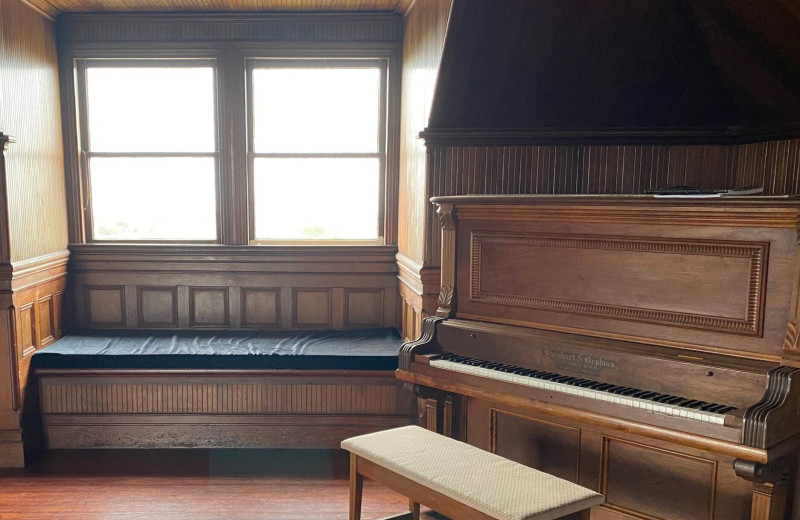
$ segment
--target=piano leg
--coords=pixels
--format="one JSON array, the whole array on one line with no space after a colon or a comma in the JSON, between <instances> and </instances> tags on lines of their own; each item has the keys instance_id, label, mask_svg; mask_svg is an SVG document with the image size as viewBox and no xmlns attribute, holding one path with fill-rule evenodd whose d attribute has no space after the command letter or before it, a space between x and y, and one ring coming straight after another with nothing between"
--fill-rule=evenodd
<instances>
[{"instance_id":1,"label":"piano leg","mask_svg":"<svg viewBox=\"0 0 800 520\"><path fill-rule=\"evenodd\" d=\"M425 394L417 394L417 425L449 437L464 440L463 436L466 428L464 422L466 417L465 404L465 399L461 396L443 393L426 391Z\"/></svg>"},{"instance_id":2,"label":"piano leg","mask_svg":"<svg viewBox=\"0 0 800 520\"><path fill-rule=\"evenodd\" d=\"M777 483L753 483L753 495L751 511L751 520L781 520L785 519L786 497L787 490L784 481Z\"/></svg>"},{"instance_id":3,"label":"piano leg","mask_svg":"<svg viewBox=\"0 0 800 520\"><path fill-rule=\"evenodd\" d=\"M751 520L784 520L787 515L788 490L789 484L787 478L791 473L787 465L792 463L793 457L784 456L770 464L765 465L739 459L734 462L734 470L738 476L752 482L752 493Z\"/></svg>"}]
</instances>

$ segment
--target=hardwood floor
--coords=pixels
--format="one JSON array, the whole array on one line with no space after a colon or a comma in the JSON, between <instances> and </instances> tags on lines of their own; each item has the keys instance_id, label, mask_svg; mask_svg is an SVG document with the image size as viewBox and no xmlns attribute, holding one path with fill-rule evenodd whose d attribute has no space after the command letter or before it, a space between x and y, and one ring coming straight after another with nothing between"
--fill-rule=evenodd
<instances>
[{"instance_id":1,"label":"hardwood floor","mask_svg":"<svg viewBox=\"0 0 800 520\"><path fill-rule=\"evenodd\" d=\"M0 520L345 520L348 515L348 460L346 452L314 450L65 450L49 452L25 470L0 470ZM365 520L376 519L407 511L407 499L374 483L366 482L361 516ZM429 520L447 520L428 511L423 517Z\"/></svg>"}]
</instances>

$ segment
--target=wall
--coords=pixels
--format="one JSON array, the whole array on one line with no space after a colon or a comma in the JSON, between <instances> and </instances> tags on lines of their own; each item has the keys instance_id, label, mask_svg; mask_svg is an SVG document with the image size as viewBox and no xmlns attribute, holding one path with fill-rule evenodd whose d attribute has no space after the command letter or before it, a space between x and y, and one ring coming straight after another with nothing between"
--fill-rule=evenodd
<instances>
[{"instance_id":1,"label":"wall","mask_svg":"<svg viewBox=\"0 0 800 520\"><path fill-rule=\"evenodd\" d=\"M427 180L425 144L417 135L427 127L452 0L417 0L406 14L404 26L400 148L400 171L398 257L400 273L400 289L403 302L401 319L408 339L416 337L418 331L413 324L420 322L424 299L435 301L438 290L438 272L434 273L435 293L424 294L426 286L430 292L431 283L423 284L431 277L421 268L424 257L424 233L427 229L428 209Z\"/></svg>"},{"instance_id":2,"label":"wall","mask_svg":"<svg viewBox=\"0 0 800 520\"><path fill-rule=\"evenodd\" d=\"M54 23L18 0L0 0L0 107L0 130L15 137L17 142L10 147L7 155L10 227L11 235L11 262L25 260L64 250L67 244L66 207L64 181L64 168Z\"/></svg>"},{"instance_id":3,"label":"wall","mask_svg":"<svg viewBox=\"0 0 800 520\"><path fill-rule=\"evenodd\" d=\"M0 250L0 360L0 442L0 466L22 466L23 460L19 415L30 356L38 349L55 341L63 331L61 307L66 283L67 235L63 158L55 34L52 22L18 0L0 0L0 130L17 138L0 157L0 215L0 241L4 245Z\"/></svg>"}]
</instances>

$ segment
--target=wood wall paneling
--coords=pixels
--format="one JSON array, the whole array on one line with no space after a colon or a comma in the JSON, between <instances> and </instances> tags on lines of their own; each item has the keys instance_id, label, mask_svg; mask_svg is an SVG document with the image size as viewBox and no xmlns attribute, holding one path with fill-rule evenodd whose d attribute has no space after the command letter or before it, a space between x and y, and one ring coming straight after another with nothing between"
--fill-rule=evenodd
<instances>
[{"instance_id":1,"label":"wood wall paneling","mask_svg":"<svg viewBox=\"0 0 800 520\"><path fill-rule=\"evenodd\" d=\"M398 241L400 253L420 263L423 259L425 245L419 236L425 229L429 193L426 188L426 160L424 143L418 138L418 134L427 127L430 112L452 0L416 0L406 15L404 25L401 108L399 221L399 234Z\"/></svg>"},{"instance_id":2,"label":"wood wall paneling","mask_svg":"<svg viewBox=\"0 0 800 520\"><path fill-rule=\"evenodd\" d=\"M71 373L62 371L41 372L41 403L48 443L51 448L137 447L144 448L204 447L335 448L345 437L408 424L409 400L391 371L366 373L327 371L204 371L190 375L183 371L163 371L151 375L127 371L82 371Z\"/></svg>"},{"instance_id":3,"label":"wood wall paneling","mask_svg":"<svg viewBox=\"0 0 800 520\"><path fill-rule=\"evenodd\" d=\"M64 250L67 244L66 209L63 153L59 93L59 83L54 24L19 0L4 0L0 6L0 116L0 130L14 135L17 141L7 154L6 177L8 201L4 201L9 215L9 237L12 245L11 260L18 261L37 257Z\"/></svg>"},{"instance_id":4,"label":"wood wall paneling","mask_svg":"<svg viewBox=\"0 0 800 520\"><path fill-rule=\"evenodd\" d=\"M54 18L61 12L146 11L152 12L161 11L336 11L394 11L400 13L404 13L413 0L246 0L187 0L180 3L166 3L149 0L139 0L122 3L110 3L97 0L24 0L31 5Z\"/></svg>"},{"instance_id":5,"label":"wood wall paneling","mask_svg":"<svg viewBox=\"0 0 800 520\"><path fill-rule=\"evenodd\" d=\"M189 304L190 326L195 327L213 327L226 328L230 326L230 316L228 287L189 287Z\"/></svg>"},{"instance_id":6,"label":"wood wall paneling","mask_svg":"<svg viewBox=\"0 0 800 520\"><path fill-rule=\"evenodd\" d=\"M361 248L300 248L295 252L255 246L215 246L212 252L204 246L105 246L93 245L73 246L73 269L74 305L77 309L77 325L81 327L130 328L218 328L331 329L398 326L397 269L394 246L384 246Z\"/></svg>"},{"instance_id":7,"label":"wood wall paneling","mask_svg":"<svg viewBox=\"0 0 800 520\"><path fill-rule=\"evenodd\" d=\"M251 327L262 328L275 328L280 326L281 310L281 291L280 287L272 288L241 287L241 324L243 328Z\"/></svg>"},{"instance_id":8,"label":"wood wall paneling","mask_svg":"<svg viewBox=\"0 0 800 520\"><path fill-rule=\"evenodd\" d=\"M308 328L312 329L319 328L333 328L333 315L331 289L305 288L295 288L293 291L293 299L292 322L293 328L299 329Z\"/></svg>"},{"instance_id":9,"label":"wood wall paneling","mask_svg":"<svg viewBox=\"0 0 800 520\"><path fill-rule=\"evenodd\" d=\"M177 291L177 287L152 287L144 286L136 288L137 297L138 325L143 328L178 327Z\"/></svg>"},{"instance_id":10,"label":"wood wall paneling","mask_svg":"<svg viewBox=\"0 0 800 520\"><path fill-rule=\"evenodd\" d=\"M84 298L86 313L85 325L94 328L124 328L126 316L125 287L121 285L86 285L84 289Z\"/></svg>"},{"instance_id":11,"label":"wood wall paneling","mask_svg":"<svg viewBox=\"0 0 800 520\"><path fill-rule=\"evenodd\" d=\"M344 293L344 324L345 328L367 328L380 327L384 320L384 295L385 291L382 289L346 289Z\"/></svg>"},{"instance_id":12,"label":"wood wall paneling","mask_svg":"<svg viewBox=\"0 0 800 520\"><path fill-rule=\"evenodd\" d=\"M69 47L76 44L107 42L187 42L232 41L247 42L258 41L281 42L371 42L376 45L382 42L399 42L402 38L402 28L399 15L391 13L261 13L230 13L157 14L119 13L65 14L59 17L59 44Z\"/></svg>"},{"instance_id":13,"label":"wood wall paneling","mask_svg":"<svg viewBox=\"0 0 800 520\"><path fill-rule=\"evenodd\" d=\"M42 347L46 346L55 341L55 337L59 336L59 333L56 320L58 315L55 310L55 305L56 299L54 294L49 294L38 300L39 317L38 322L38 332L39 342Z\"/></svg>"}]
</instances>

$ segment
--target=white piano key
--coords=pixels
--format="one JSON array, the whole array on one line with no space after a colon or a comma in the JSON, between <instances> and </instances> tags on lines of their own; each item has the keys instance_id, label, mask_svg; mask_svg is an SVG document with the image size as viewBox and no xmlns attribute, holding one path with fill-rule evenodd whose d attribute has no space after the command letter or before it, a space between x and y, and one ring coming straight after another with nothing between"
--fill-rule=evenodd
<instances>
[{"instance_id":1,"label":"white piano key","mask_svg":"<svg viewBox=\"0 0 800 520\"><path fill-rule=\"evenodd\" d=\"M579 396L643 410L717 424L724 424L724 416L698 410L679 407L663 403L658 403L648 400L622 396L615 394L598 390L591 390L564 384L516 374L489 369L441 359L435 359L430 362L431 366L447 370L455 371L551 391Z\"/></svg>"}]
</instances>

